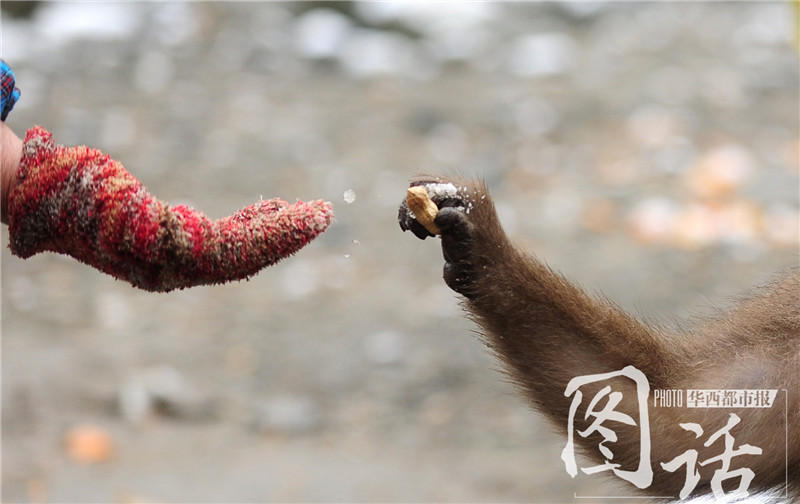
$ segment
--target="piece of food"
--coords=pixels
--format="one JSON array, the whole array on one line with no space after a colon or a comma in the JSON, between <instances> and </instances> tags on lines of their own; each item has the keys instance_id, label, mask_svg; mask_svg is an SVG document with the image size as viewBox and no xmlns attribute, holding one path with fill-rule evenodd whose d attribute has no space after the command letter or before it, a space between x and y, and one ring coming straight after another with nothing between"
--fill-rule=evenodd
<instances>
[{"instance_id":1,"label":"piece of food","mask_svg":"<svg viewBox=\"0 0 800 504\"><path fill-rule=\"evenodd\" d=\"M441 230L435 225L434 220L438 213L438 206L433 202L424 186L408 187L406 202L408 207L413 213L417 221L429 231L435 235L441 235Z\"/></svg>"}]
</instances>

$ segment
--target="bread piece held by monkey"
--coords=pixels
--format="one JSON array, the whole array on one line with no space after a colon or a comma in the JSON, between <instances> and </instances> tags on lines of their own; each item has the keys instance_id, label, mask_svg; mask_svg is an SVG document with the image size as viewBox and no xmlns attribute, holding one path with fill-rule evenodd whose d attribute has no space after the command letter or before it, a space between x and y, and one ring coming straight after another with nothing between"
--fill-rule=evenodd
<instances>
[{"instance_id":1,"label":"bread piece held by monkey","mask_svg":"<svg viewBox=\"0 0 800 504\"><path fill-rule=\"evenodd\" d=\"M435 235L440 235L441 231L434 222L439 210L437 205L433 202L424 186L412 186L407 189L407 194L406 201L408 208L412 211L416 218L416 220L430 232Z\"/></svg>"}]
</instances>

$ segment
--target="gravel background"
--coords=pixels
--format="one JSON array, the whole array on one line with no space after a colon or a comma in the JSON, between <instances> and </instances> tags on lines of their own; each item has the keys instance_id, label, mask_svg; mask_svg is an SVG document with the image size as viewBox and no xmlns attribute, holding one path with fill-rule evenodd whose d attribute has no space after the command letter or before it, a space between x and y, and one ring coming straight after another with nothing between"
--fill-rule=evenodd
<instances>
[{"instance_id":1,"label":"gravel background","mask_svg":"<svg viewBox=\"0 0 800 504\"><path fill-rule=\"evenodd\" d=\"M567 502L577 495L628 494L600 476L568 478L558 457L564 441L534 414L506 380L441 280L441 254L436 242L401 233L394 219L408 178L421 172L485 177L512 238L588 289L603 292L625 308L656 321L679 321L706 313L798 261L798 63L791 5L787 2L638 4L333 4L231 3L43 4L25 19L3 14L1 53L15 70L23 95L8 124L19 133L36 122L50 129L59 143L92 145L112 154L164 201L188 203L218 218L263 197L329 199L338 216L332 228L296 256L242 283L157 295L141 292L65 257L45 254L23 261L2 250L2 498L4 502L485 501ZM114 442L109 461L79 464L64 449L68 431L86 424L104 430Z\"/></svg>"}]
</instances>

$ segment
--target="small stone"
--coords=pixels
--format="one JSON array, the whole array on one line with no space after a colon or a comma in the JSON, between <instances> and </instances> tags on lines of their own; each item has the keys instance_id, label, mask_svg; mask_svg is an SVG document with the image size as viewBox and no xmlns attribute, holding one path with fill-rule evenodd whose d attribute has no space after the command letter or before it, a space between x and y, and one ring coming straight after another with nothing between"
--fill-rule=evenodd
<instances>
[{"instance_id":1,"label":"small stone","mask_svg":"<svg viewBox=\"0 0 800 504\"><path fill-rule=\"evenodd\" d=\"M298 18L294 27L294 44L297 51L304 56L310 58L332 58L337 54L351 29L350 22L345 16L331 9L319 8L310 10Z\"/></svg>"},{"instance_id":2,"label":"small stone","mask_svg":"<svg viewBox=\"0 0 800 504\"><path fill-rule=\"evenodd\" d=\"M318 427L321 422L321 416L318 408L312 400L306 397L291 395L283 395L270 398L257 405L255 409L255 427L260 431L287 434L298 434L310 431Z\"/></svg>"},{"instance_id":3,"label":"small stone","mask_svg":"<svg viewBox=\"0 0 800 504\"><path fill-rule=\"evenodd\" d=\"M521 36L513 42L510 51L509 69L513 74L521 76L543 76L559 74L568 70L573 63L578 48L575 42L568 34L555 32Z\"/></svg>"},{"instance_id":4,"label":"small stone","mask_svg":"<svg viewBox=\"0 0 800 504\"><path fill-rule=\"evenodd\" d=\"M119 389L117 400L121 416L130 422L135 424L140 423L157 414L187 420L206 420L212 418L216 415L216 404L214 400L201 394L192 388L178 371L165 365L141 370L129 378Z\"/></svg>"},{"instance_id":5,"label":"small stone","mask_svg":"<svg viewBox=\"0 0 800 504\"><path fill-rule=\"evenodd\" d=\"M127 421L131 423L136 424L143 422L151 413L151 398L144 384L139 380L129 380L121 386L118 393L117 402L120 415Z\"/></svg>"},{"instance_id":6,"label":"small stone","mask_svg":"<svg viewBox=\"0 0 800 504\"><path fill-rule=\"evenodd\" d=\"M85 464L91 464L109 461L113 455L113 443L110 434L102 428L91 425L82 425L73 428L66 434L65 441L67 456L74 461Z\"/></svg>"},{"instance_id":7,"label":"small stone","mask_svg":"<svg viewBox=\"0 0 800 504\"><path fill-rule=\"evenodd\" d=\"M685 181L690 191L698 197L714 199L730 195L740 187L752 175L754 168L751 154L742 147L735 145L727 145L715 149L700 158L697 163L687 171Z\"/></svg>"},{"instance_id":8,"label":"small stone","mask_svg":"<svg viewBox=\"0 0 800 504\"><path fill-rule=\"evenodd\" d=\"M680 214L676 222L674 233L674 243L679 246L688 249L697 249L707 246L715 241L719 238L719 228L714 210L708 205L694 203L687 206Z\"/></svg>"},{"instance_id":9,"label":"small stone","mask_svg":"<svg viewBox=\"0 0 800 504\"><path fill-rule=\"evenodd\" d=\"M653 243L666 242L672 238L676 224L678 213L677 206L673 201L666 198L656 197L644 200L635 206L628 216L631 232L634 238L644 243Z\"/></svg>"}]
</instances>

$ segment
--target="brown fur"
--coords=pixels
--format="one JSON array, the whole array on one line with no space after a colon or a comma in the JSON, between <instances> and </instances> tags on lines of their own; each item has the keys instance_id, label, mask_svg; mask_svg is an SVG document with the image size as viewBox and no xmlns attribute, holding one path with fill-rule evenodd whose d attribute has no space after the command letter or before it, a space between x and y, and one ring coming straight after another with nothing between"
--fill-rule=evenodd
<instances>
[{"instance_id":1,"label":"brown fur","mask_svg":"<svg viewBox=\"0 0 800 504\"><path fill-rule=\"evenodd\" d=\"M463 202L473 204L469 212L462 212L470 238L448 242L447 229L442 236L446 256L460 256L456 263L460 284L453 288L467 295L464 305L483 330L487 341L532 403L565 433L571 397L563 396L568 381L577 376L618 370L631 364L647 375L651 389L720 389L775 388L788 390L788 479L790 494L800 489L800 406L796 394L800 380L800 273L794 270L730 312L690 332L670 334L653 329L607 301L591 297L531 255L514 246L503 231L484 183L458 180ZM772 409L719 409L655 408L649 401L653 478L648 495L677 495L686 480L685 466L672 473L662 470L661 465L693 447L699 451L699 461L722 453L722 439L705 449L701 443L726 424L730 412L740 415L742 421L730 432L736 439L735 448L746 442L764 449L762 456L744 455L732 459L731 468L750 467L756 475L749 492L784 486L787 478L784 461L785 449L784 391L780 391ZM639 457L639 428L615 423L607 425L618 433L619 442L608 444L623 469L634 470ZM625 395L618 409L637 417L634 387L621 378L613 383ZM597 464L603 461L596 447L601 438L575 436L575 441ZM698 466L702 480L693 494L709 492L709 480L720 463ZM698 440L678 425L689 421L701 424L705 432ZM584 405L600 387L584 387ZM577 414L575 429L585 428ZM736 477L724 486L731 491ZM578 467L593 465L579 460Z\"/></svg>"}]
</instances>

